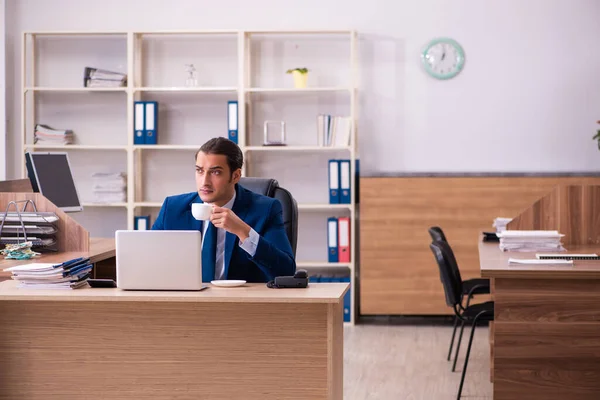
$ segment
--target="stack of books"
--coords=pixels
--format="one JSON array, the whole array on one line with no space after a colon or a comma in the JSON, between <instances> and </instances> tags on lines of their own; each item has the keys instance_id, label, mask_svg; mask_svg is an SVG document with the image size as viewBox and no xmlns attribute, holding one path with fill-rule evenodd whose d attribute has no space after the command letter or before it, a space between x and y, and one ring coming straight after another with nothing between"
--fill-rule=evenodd
<instances>
[{"instance_id":1,"label":"stack of books","mask_svg":"<svg viewBox=\"0 0 600 400\"><path fill-rule=\"evenodd\" d=\"M330 147L346 147L350 145L350 141L352 128L352 122L350 117L333 116L326 114L321 114L317 116L317 141L319 146Z\"/></svg>"},{"instance_id":2,"label":"stack of books","mask_svg":"<svg viewBox=\"0 0 600 400\"><path fill-rule=\"evenodd\" d=\"M117 203L126 202L126 175L122 173L95 173L92 175L93 189L93 198L91 202L96 203Z\"/></svg>"},{"instance_id":3,"label":"stack of books","mask_svg":"<svg viewBox=\"0 0 600 400\"><path fill-rule=\"evenodd\" d=\"M74 141L74 137L72 131L66 130L54 129L46 125L36 124L34 132L34 144L38 144L59 145L63 145L72 144Z\"/></svg>"},{"instance_id":4,"label":"stack of books","mask_svg":"<svg viewBox=\"0 0 600 400\"><path fill-rule=\"evenodd\" d=\"M89 258L77 258L59 264L43 263L35 263L8 268L3 270L13 273L11 278L19 283L18 287L22 288L43 289L74 289L86 286L92 269L92 264Z\"/></svg>"},{"instance_id":5,"label":"stack of books","mask_svg":"<svg viewBox=\"0 0 600 400\"><path fill-rule=\"evenodd\" d=\"M84 76L84 87L122 87L127 86L127 75L122 73L116 72L95 68L89 67L85 67Z\"/></svg>"},{"instance_id":6,"label":"stack of books","mask_svg":"<svg viewBox=\"0 0 600 400\"><path fill-rule=\"evenodd\" d=\"M504 251L536 252L541 251L556 252L565 250L560 240L564 235L555 230L506 230L496 235L500 238L500 249Z\"/></svg>"}]
</instances>

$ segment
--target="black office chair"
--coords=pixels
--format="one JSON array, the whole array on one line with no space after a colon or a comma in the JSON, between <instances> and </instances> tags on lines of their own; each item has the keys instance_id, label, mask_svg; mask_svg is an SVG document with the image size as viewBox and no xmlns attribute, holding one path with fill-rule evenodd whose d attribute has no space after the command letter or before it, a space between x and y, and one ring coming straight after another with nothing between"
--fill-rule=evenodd
<instances>
[{"instance_id":1,"label":"black office chair","mask_svg":"<svg viewBox=\"0 0 600 400\"><path fill-rule=\"evenodd\" d=\"M464 289L460 277L458 266L455 262L452 252L447 242L439 241L435 241L430 244L430 248L435 256L444 290L447 305L452 308L456 316L464 323L471 323L472 325L469 341L457 397L460 400L468 363L473 339L476 326L479 321L493 321L494 317L494 303L490 301L463 307L461 302L463 297Z\"/></svg>"},{"instance_id":2,"label":"black office chair","mask_svg":"<svg viewBox=\"0 0 600 400\"><path fill-rule=\"evenodd\" d=\"M439 241L447 243L449 248L450 254L449 256L452 257L454 264L457 266L458 278L462 283L463 292L461 298L461 305L465 295L467 299L464 307L469 307L470 301L474 295L481 294L490 294L490 283L489 279L479 278L475 278L463 281L462 280L454 254L450 247L447 239L443 231L440 227L434 226L428 230L433 242ZM458 326L459 318L455 316L452 336L448 351L447 360L450 361L457 327ZM461 329L457 345L456 352L452 368L453 373L455 370L457 358L464 329L464 321L461 325Z\"/></svg>"},{"instance_id":3,"label":"black office chair","mask_svg":"<svg viewBox=\"0 0 600 400\"><path fill-rule=\"evenodd\" d=\"M298 224L298 208L297 203L289 191L279 186L278 181L274 179L246 177L242 177L239 182L241 186L256 193L280 200L282 206L284 227L288 238L291 245L294 257L296 256Z\"/></svg>"}]
</instances>

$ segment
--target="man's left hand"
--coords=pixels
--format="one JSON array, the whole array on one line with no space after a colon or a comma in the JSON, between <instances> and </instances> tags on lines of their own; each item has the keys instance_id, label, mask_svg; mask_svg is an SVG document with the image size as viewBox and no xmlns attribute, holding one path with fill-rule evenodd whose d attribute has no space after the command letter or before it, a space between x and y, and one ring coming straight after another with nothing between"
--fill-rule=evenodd
<instances>
[{"instance_id":1,"label":"man's left hand","mask_svg":"<svg viewBox=\"0 0 600 400\"><path fill-rule=\"evenodd\" d=\"M244 242L249 236L250 230L250 226L240 219L231 209L215 206L214 207L210 219L215 227L224 229L228 232L235 234L239 237L240 241Z\"/></svg>"}]
</instances>

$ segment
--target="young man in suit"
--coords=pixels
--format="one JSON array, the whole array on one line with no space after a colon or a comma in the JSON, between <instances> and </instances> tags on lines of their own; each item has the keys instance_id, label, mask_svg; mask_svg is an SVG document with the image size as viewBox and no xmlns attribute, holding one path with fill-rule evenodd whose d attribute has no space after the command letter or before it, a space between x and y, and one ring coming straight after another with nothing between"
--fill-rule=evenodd
<instances>
[{"instance_id":1,"label":"young man in suit","mask_svg":"<svg viewBox=\"0 0 600 400\"><path fill-rule=\"evenodd\" d=\"M250 282L268 282L277 276L294 275L296 265L292 250L283 225L281 204L278 200L249 191L238 184L241 177L241 169L243 162L243 154L237 144L225 138L219 137L207 141L197 152L195 158L196 180L197 192L166 197L152 230L199 230L203 232L202 257L203 282L209 282L215 279L241 279ZM208 203L213 205L213 211L209 221L199 221L194 218L191 212L192 203Z\"/></svg>"}]
</instances>

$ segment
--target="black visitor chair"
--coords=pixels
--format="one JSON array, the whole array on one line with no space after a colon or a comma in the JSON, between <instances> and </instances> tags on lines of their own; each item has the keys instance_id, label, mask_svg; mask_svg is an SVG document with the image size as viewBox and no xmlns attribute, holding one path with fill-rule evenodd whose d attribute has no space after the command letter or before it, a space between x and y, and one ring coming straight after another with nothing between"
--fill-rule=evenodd
<instances>
[{"instance_id":1,"label":"black visitor chair","mask_svg":"<svg viewBox=\"0 0 600 400\"><path fill-rule=\"evenodd\" d=\"M462 280L454 254L450 247L447 239L442 229L436 225L428 230L433 242L439 241L447 243L450 252L450 256L456 266L458 279L462 281L461 308L466 295L466 302L465 307L468 308L471 300L474 295L483 294L490 294L490 283L489 279L479 278L470 279L463 281ZM453 331L448 351L447 360L450 361L459 319L456 315L454 319ZM462 320L461 328L455 354L454 361L452 367L452 371L455 371L457 359L463 334L465 322Z\"/></svg>"},{"instance_id":2,"label":"black visitor chair","mask_svg":"<svg viewBox=\"0 0 600 400\"><path fill-rule=\"evenodd\" d=\"M460 400L465 377L475 330L479 321L493 321L494 317L494 303L490 301L463 307L461 303L464 291L463 285L460 279L457 265L454 261L448 243L440 241L435 241L429 245L438 265L441 281L443 285L447 305L452 308L457 318L464 323L471 323L471 331L458 392L456 400Z\"/></svg>"}]
</instances>

